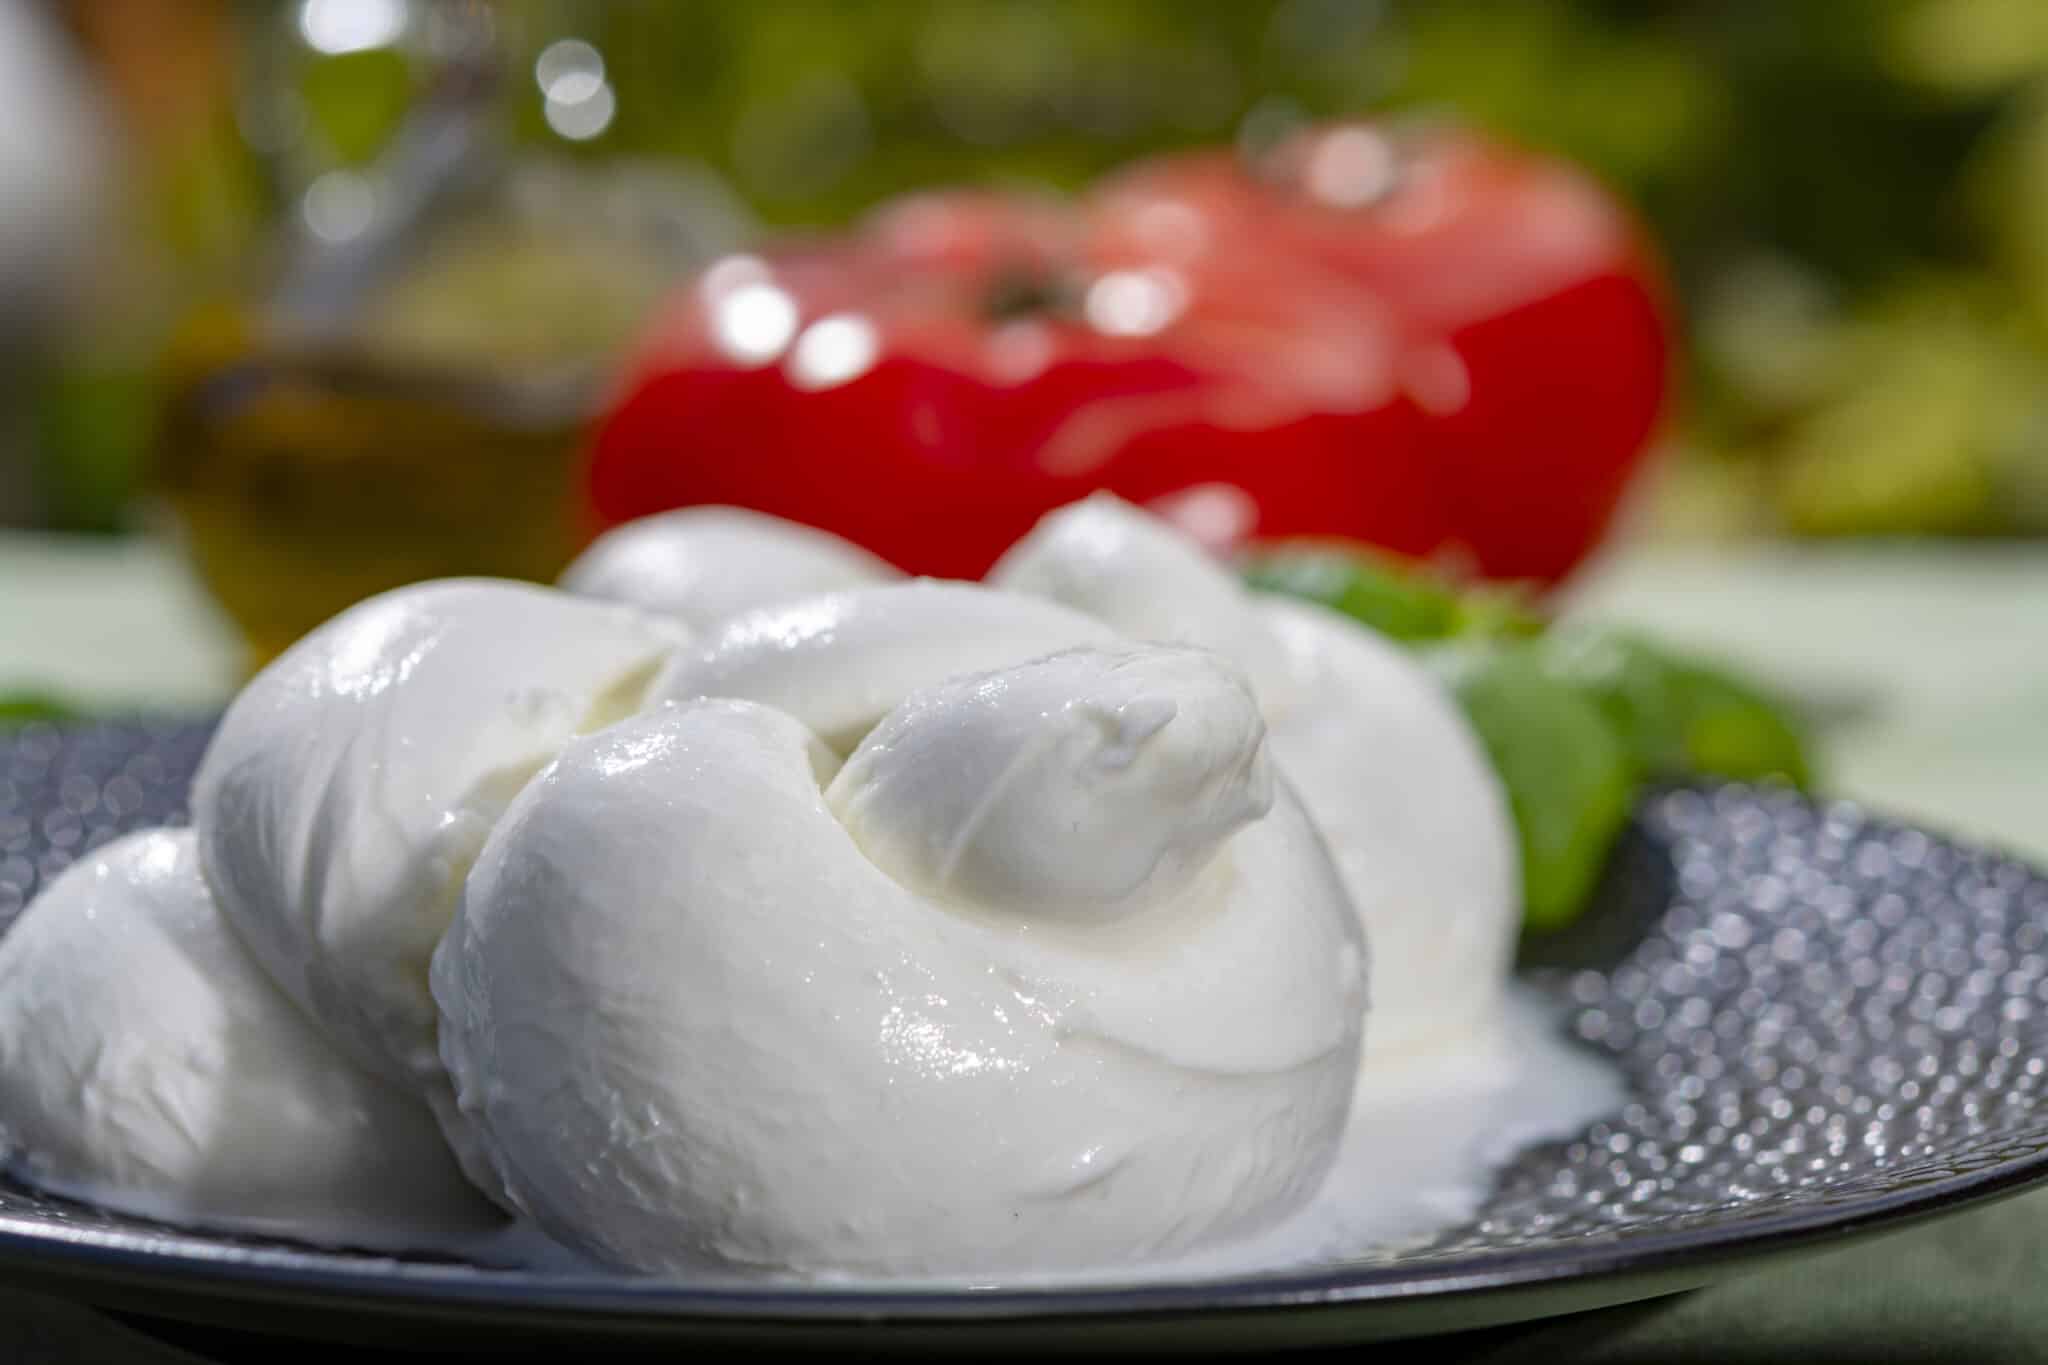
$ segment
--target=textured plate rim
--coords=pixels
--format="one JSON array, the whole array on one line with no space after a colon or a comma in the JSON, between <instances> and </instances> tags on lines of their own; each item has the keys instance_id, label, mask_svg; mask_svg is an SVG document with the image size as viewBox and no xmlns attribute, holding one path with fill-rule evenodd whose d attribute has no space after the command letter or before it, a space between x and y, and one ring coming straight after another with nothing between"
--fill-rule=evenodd
<instances>
[{"instance_id":1,"label":"textured plate rim","mask_svg":"<svg viewBox=\"0 0 2048 1365\"><path fill-rule=\"evenodd\" d=\"M1824 1206L1757 1215L1734 1224L1588 1239L1583 1246L1508 1249L1420 1266L1391 1262L1254 1276L1118 1285L1052 1285L1010 1288L746 1285L691 1286L657 1278L481 1270L472 1265L401 1262L375 1257L340 1263L332 1253L221 1244L214 1251L166 1251L135 1244L144 1234L92 1229L57 1230L18 1215L0 1215L0 1273L19 1273L46 1284L58 1278L215 1298L236 1295L377 1315L488 1316L504 1325L648 1325L777 1328L996 1326L1196 1317L1429 1301L1446 1305L1499 1292L1701 1272L1726 1264L1881 1233L2015 1193L2048 1177L2048 1148L1918 1185Z\"/></svg>"},{"instance_id":2,"label":"textured plate rim","mask_svg":"<svg viewBox=\"0 0 2048 1365\"><path fill-rule=\"evenodd\" d=\"M1459 1328L1545 1315L1569 1295L1583 1308L1696 1286L1731 1265L1824 1250L2018 1192L2048 1178L2048 1139L1986 1161L1956 1143L1923 1154L1932 1163L1969 1154L1972 1164L1881 1188L1789 1200L1770 1209L1694 1226L1631 1231L1628 1225L1548 1245L1487 1249L1426 1261L1396 1259L1199 1279L1023 1285L985 1288L868 1282L834 1285L675 1280L619 1274L507 1270L220 1240L167 1228L184 1243L168 1245L148 1229L61 1224L27 1213L0 1213L0 1280L102 1302L145 1296L176 1306L163 1315L205 1318L207 1304L283 1305L367 1323L405 1319L621 1333L827 1333L852 1328L956 1334L973 1329L1082 1329L1124 1324L1345 1319L1347 1337ZM1912 820L1885 819L1893 828L1919 831L1964 851L1994 852ZM1371 1321L1330 1311L1355 1308Z\"/></svg>"}]
</instances>

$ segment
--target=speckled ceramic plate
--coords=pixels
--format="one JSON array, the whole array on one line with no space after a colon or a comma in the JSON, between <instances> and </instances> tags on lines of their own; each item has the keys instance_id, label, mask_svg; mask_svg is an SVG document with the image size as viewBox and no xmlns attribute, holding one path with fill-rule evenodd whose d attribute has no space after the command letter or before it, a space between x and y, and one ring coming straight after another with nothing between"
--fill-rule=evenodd
<instances>
[{"instance_id":1,"label":"speckled ceramic plate","mask_svg":"<svg viewBox=\"0 0 2048 1365\"><path fill-rule=\"evenodd\" d=\"M1729 788L1667 790L1647 802L1610 868L1600 904L1573 939L1546 944L1532 971L1568 999L1568 1026L1625 1070L1632 1102L1573 1141L1528 1152L1507 1171L1478 1219L1415 1252L1269 1276L1123 1287L942 1292L803 1289L556 1274L330 1253L247 1239L192 1235L0 1185L0 1278L112 1306L288 1333L376 1339L601 1337L746 1338L834 1344L883 1340L968 1346L1216 1347L1358 1340L1474 1327L1642 1298L2023 1188L2048 1173L2048 876L2023 864L1837 805L1815 805L1789 793ZM108 725L65 731L33 726L0 740L0 926L72 857L119 832L177 819L206 727Z\"/></svg>"}]
</instances>

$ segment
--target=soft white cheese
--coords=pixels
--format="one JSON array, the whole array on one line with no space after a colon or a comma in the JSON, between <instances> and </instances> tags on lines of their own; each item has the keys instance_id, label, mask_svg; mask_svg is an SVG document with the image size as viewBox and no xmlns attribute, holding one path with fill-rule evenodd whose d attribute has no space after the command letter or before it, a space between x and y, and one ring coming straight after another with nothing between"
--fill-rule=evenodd
<instances>
[{"instance_id":1,"label":"soft white cheese","mask_svg":"<svg viewBox=\"0 0 2048 1365\"><path fill-rule=\"evenodd\" d=\"M434 967L443 1048L462 1102L513 1200L554 1237L613 1263L657 1271L707 1263L804 1271L953 1274L1110 1265L1181 1252L1273 1224L1313 1196L1337 1147L1357 1067L1365 957L1356 921L1322 843L1291 792L1271 779L1255 704L1236 672L1205 651L1109 645L1033 659L1045 632L1022 631L1009 647L1028 662L970 676L941 665L942 642L983 659L1002 651L965 628L938 633L934 590L982 607L991 627L1069 616L981 589L880 589L909 613L893 625L873 599L823 613L848 629L845 667L822 635L791 629L777 666L725 670L847 726L878 699L887 662L902 669L895 701L843 764L795 714L747 700L710 700L662 707L573 744L517 797L488 840ZM868 652L890 638L915 647Z\"/></svg>"},{"instance_id":2,"label":"soft white cheese","mask_svg":"<svg viewBox=\"0 0 2048 1365\"><path fill-rule=\"evenodd\" d=\"M1076 646L1114 644L1119 638L1111 627L1081 612L1034 597L997 592L975 584L919 579L907 583L827 594L742 614L680 651L653 684L649 701L733 696L776 706L803 721L842 756L909 691L957 676L1013 664Z\"/></svg>"},{"instance_id":3,"label":"soft white cheese","mask_svg":"<svg viewBox=\"0 0 2048 1365\"><path fill-rule=\"evenodd\" d=\"M1146 640L1196 642L1226 655L1247 671L1262 704L1270 710L1292 701L1294 678L1270 631L1248 604L1246 590L1181 530L1105 492L1058 509L1042 518L1030 533L1010 547L985 576L991 586L1064 604L1102 621L1128 637Z\"/></svg>"},{"instance_id":4,"label":"soft white cheese","mask_svg":"<svg viewBox=\"0 0 2048 1365\"><path fill-rule=\"evenodd\" d=\"M1273 782L1257 706L1241 676L1207 651L1148 649L1067 651L1009 669L964 677L913 693L870 733L827 789L826 801L867 856L913 890L959 904L1057 917L1104 918L1134 913L1181 891L1207 864L1219 838L1271 808Z\"/></svg>"},{"instance_id":5,"label":"soft white cheese","mask_svg":"<svg viewBox=\"0 0 2048 1365\"><path fill-rule=\"evenodd\" d=\"M1193 541L1167 523L1107 494L1051 512L990 571L992 586L1040 594L1088 612L1130 637L1200 643L1231 656L1250 673L1264 707L1274 757L1330 843L1374 952L1367 1048L1375 1056L1448 1041L1476 1027L1498 1006L1507 979L1519 918L1517 849L1504 791L1453 698L1395 645L1350 619L1316 606L1250 593Z\"/></svg>"},{"instance_id":6,"label":"soft white cheese","mask_svg":"<svg viewBox=\"0 0 2048 1365\"><path fill-rule=\"evenodd\" d=\"M598 537L561 575L560 587L575 593L627 603L677 619L702 631L744 611L829 591L888 582L903 575L885 561L828 532L741 508L700 505L653 515L623 524Z\"/></svg>"},{"instance_id":7,"label":"soft white cheese","mask_svg":"<svg viewBox=\"0 0 2048 1365\"><path fill-rule=\"evenodd\" d=\"M0 1144L16 1172L39 1185L141 1215L332 1243L391 1249L430 1247L489 1230L502 1220L465 1181L422 1102L350 1061L279 991L221 919L203 881L190 830L135 833L88 854L47 887L0 942Z\"/></svg>"},{"instance_id":8,"label":"soft white cheese","mask_svg":"<svg viewBox=\"0 0 2048 1365\"><path fill-rule=\"evenodd\" d=\"M1257 599L1257 610L1272 631L1298 683L1297 702L1268 714L1273 753L1325 834L1374 950L1368 1045L1374 1057L1449 1045L1483 1027L1502 1005L1521 921L1518 849L1504 788L1453 696L1393 642L1322 606L1276 598Z\"/></svg>"},{"instance_id":9,"label":"soft white cheese","mask_svg":"<svg viewBox=\"0 0 2048 1365\"><path fill-rule=\"evenodd\" d=\"M196 776L193 804L201 861L222 912L280 986L358 1061L419 1092L442 1113L452 1112L436 1044L437 1017L428 986L428 961L454 913L461 883L496 818L523 784L571 739L631 713L684 628L625 607L585 600L546 588L487 580L451 580L401 589L359 604L314 631L253 679L227 711Z\"/></svg>"}]
</instances>

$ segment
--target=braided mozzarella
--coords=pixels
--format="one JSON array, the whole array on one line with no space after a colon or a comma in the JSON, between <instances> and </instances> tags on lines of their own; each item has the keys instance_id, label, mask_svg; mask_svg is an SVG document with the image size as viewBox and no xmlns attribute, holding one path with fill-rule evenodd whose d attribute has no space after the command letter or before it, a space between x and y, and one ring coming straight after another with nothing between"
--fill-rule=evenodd
<instances>
[{"instance_id":1,"label":"braided mozzarella","mask_svg":"<svg viewBox=\"0 0 2048 1365\"><path fill-rule=\"evenodd\" d=\"M650 681L682 634L681 627L634 611L537 587L489 580L450 580L400 589L358 604L300 641L247 685L222 719L194 782L193 807L200 861L223 915L271 976L348 1055L388 1078L420 1091L442 1116L467 1166L481 1176L458 1125L436 1045L437 1017L427 983L430 957L453 915L462 881L495 820L521 786L575 735L599 729L638 707Z\"/></svg>"},{"instance_id":2,"label":"braided mozzarella","mask_svg":"<svg viewBox=\"0 0 2048 1365\"><path fill-rule=\"evenodd\" d=\"M281 993L221 919L201 875L191 830L151 830L132 834L87 854L54 879L0 942L0 1145L12 1169L39 1184L146 1216L343 1244L406 1250L492 1227L495 1213L464 1180L420 1100L351 1062Z\"/></svg>"},{"instance_id":3,"label":"braided mozzarella","mask_svg":"<svg viewBox=\"0 0 2048 1365\"><path fill-rule=\"evenodd\" d=\"M879 558L828 532L741 508L698 505L626 522L597 538L561 576L560 586L573 593L626 603L671 617L703 631L741 612L833 590L884 583L901 577L900 572Z\"/></svg>"},{"instance_id":4,"label":"braided mozzarella","mask_svg":"<svg viewBox=\"0 0 2048 1365\"><path fill-rule=\"evenodd\" d=\"M1455 1041L1496 1012L1506 986L1519 919L1517 853L1505 795L1475 735L1445 690L1392 643L1343 616L1313 605L1250 593L1195 543L1169 524L1105 493L1050 513L989 572L991 585L1065 602L1133 638L1184 641L1216 648L1250 671L1269 726L1274 757L1328 840L1373 947L1369 1050L1376 1057Z\"/></svg>"},{"instance_id":5,"label":"braided mozzarella","mask_svg":"<svg viewBox=\"0 0 2048 1365\"><path fill-rule=\"evenodd\" d=\"M1266 758L1264 727L1242 676L1206 650L1130 646L1074 612L961 585L909 584L762 612L678 661L656 690L681 699L572 744L518 796L487 842L433 969L443 1051L467 1113L511 1198L555 1237L616 1264L655 1270L699 1264L917 1274L1081 1267L1176 1252L1268 1225L1302 1205L1321 1183L1343 1126L1357 1062L1365 961L1356 920L1316 831Z\"/></svg>"}]
</instances>

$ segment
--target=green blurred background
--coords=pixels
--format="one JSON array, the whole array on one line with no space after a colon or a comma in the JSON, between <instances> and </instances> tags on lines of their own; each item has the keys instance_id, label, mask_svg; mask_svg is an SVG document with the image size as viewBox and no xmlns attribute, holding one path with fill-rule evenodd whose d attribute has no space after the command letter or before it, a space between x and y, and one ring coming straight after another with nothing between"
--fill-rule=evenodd
<instances>
[{"instance_id":1,"label":"green blurred background","mask_svg":"<svg viewBox=\"0 0 2048 1365\"><path fill-rule=\"evenodd\" d=\"M2041 534L2048 531L2048 6L2034 0L1458 0L923 1L489 5L371 0L235 5L189 0L50 6L105 145L107 169L60 283L11 323L0 523L110 532L135 527L154 461L167 346L195 313L253 289L291 248L283 229L338 205L435 80L452 28L481 16L508 75L490 97L521 157L662 182L705 250L755 225L828 224L909 186L964 179L1072 185L1133 155L1173 145L1263 137L1310 116L1367 109L1444 109L1586 163L1638 205L1664 248L1685 308L1688 374L1679 422L1633 525L1661 537ZM365 313L371 342L471 363L572 344L602 354L629 332L663 272L692 254L624 273L561 213L538 230L464 235L461 250L419 244ZM581 100L549 100L548 52L569 61Z\"/></svg>"}]
</instances>

